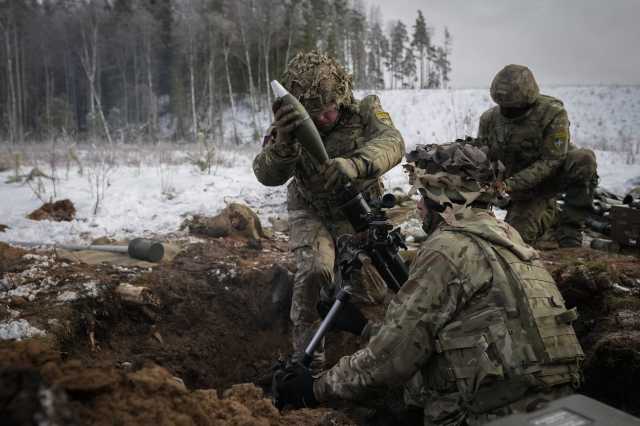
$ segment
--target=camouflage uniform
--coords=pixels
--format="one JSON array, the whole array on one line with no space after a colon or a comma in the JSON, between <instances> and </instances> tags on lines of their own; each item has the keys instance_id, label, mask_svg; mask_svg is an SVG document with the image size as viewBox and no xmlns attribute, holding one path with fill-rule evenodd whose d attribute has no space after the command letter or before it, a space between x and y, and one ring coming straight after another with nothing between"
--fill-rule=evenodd
<instances>
[{"instance_id":1,"label":"camouflage uniform","mask_svg":"<svg viewBox=\"0 0 640 426\"><path fill-rule=\"evenodd\" d=\"M485 210L467 209L464 218L457 219L455 226L442 226L425 241L413 264L409 279L389 306L383 324L364 349L342 359L315 382L314 393L318 402L334 398L363 399L389 386L404 384L417 374L411 381L421 383L418 397L413 394L413 400L421 400L425 408L425 425L444 425L480 424L493 418L523 410L527 403L540 397L555 398L570 391L570 385L579 381L578 359L583 355L570 324L555 324L566 312L563 300L552 278L536 258L536 252L525 244L514 229ZM544 339L530 339L532 328L541 333ZM529 310L540 316L533 322Z\"/></svg>"},{"instance_id":2,"label":"camouflage uniform","mask_svg":"<svg viewBox=\"0 0 640 426\"><path fill-rule=\"evenodd\" d=\"M302 353L314 330L314 325L319 319L316 307L321 289L330 285L334 279L335 239L340 235L354 230L339 210L334 191L325 189L319 164L298 144L293 148L276 144L276 134L272 131L265 140L262 150L253 162L254 173L262 184L270 186L282 185L293 176L288 186L288 205L290 232L290 248L295 256L297 271L295 276L290 316L293 323L293 350ZM352 100L350 86L347 93L342 93L339 121L328 134L321 134L329 158L343 157L353 160L358 170L358 178L353 184L366 198L377 197L382 194L381 176L400 162L404 153L404 143L400 134L395 128L388 114L384 112L377 96L368 96L360 101ZM292 94L299 96L299 80L289 76L286 83ZM308 54L314 59L323 59L323 55Z\"/></svg>"},{"instance_id":3,"label":"camouflage uniform","mask_svg":"<svg viewBox=\"0 0 640 426\"><path fill-rule=\"evenodd\" d=\"M441 214L443 220L423 244L412 264L409 278L388 307L383 323L373 333L368 345L353 355L344 357L331 369L323 373L313 384L314 397L320 402L336 398L364 400L392 386L405 385L407 403L423 405L425 425L477 425L511 413L528 411L542 400L554 399L569 393L581 378L579 366L583 353L570 323L575 317L575 311L568 311L552 277L537 259L537 252L525 243L515 229L494 217L490 211L455 204ZM431 174L427 197L442 204L449 192L435 191L431 183L441 179L460 184L459 176ZM465 189L460 198L484 202L483 190L469 191ZM455 155L463 161L470 157Z\"/></svg>"},{"instance_id":4,"label":"camouflage uniform","mask_svg":"<svg viewBox=\"0 0 640 426\"><path fill-rule=\"evenodd\" d=\"M562 245L578 245L581 241L581 231L584 225L585 211L591 204L597 183L596 157L589 149L578 149L570 142L569 121L562 102L555 98L539 94L538 86L528 68L510 64L497 74L491 88L491 96L499 105L487 111L481 116L478 134L479 143L488 146L492 157L501 161L506 167L506 184L512 200L506 220L519 231L525 241L531 243L542 237L554 223L558 221L557 240ZM501 108L530 106L524 115L509 119L501 113ZM566 192L565 203L557 218L555 199L560 192Z\"/></svg>"}]
</instances>

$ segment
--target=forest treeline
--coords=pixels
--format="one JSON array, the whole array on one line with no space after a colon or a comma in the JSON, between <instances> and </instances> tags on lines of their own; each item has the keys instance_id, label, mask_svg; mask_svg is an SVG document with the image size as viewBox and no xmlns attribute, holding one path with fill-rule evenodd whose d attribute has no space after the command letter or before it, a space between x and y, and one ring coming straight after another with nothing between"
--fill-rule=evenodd
<instances>
[{"instance_id":1,"label":"forest treeline","mask_svg":"<svg viewBox=\"0 0 640 426\"><path fill-rule=\"evenodd\" d=\"M410 25L400 21L384 23L380 10L357 0L0 0L0 139L14 143L55 138L64 135L74 139L103 138L108 141L155 140L167 134L176 139L218 141L227 133L239 142L236 119L239 99L249 106L254 132L260 131L260 111L268 110L271 102L269 80L280 77L288 61L300 50L318 49L334 56L352 72L356 89L413 88L446 88L450 78L451 35L446 28L436 32L420 10Z\"/></svg>"}]
</instances>

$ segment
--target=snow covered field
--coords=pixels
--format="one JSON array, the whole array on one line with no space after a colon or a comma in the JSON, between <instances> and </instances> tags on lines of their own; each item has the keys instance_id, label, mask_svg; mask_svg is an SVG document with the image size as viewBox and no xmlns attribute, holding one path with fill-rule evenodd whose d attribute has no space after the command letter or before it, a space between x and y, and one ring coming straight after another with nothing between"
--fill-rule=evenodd
<instances>
[{"instance_id":1,"label":"snow covered field","mask_svg":"<svg viewBox=\"0 0 640 426\"><path fill-rule=\"evenodd\" d=\"M117 147L119 155L104 174L106 186L97 214L93 214L96 193L95 176L101 172L94 154L90 149L79 153L85 168L80 176L78 164L57 168L56 199L70 198L77 210L77 219L71 222L32 221L24 217L42 204L28 184L5 182L15 173L11 171L0 173L0 223L9 227L0 237L1 241L86 242L101 236L117 238L175 233L184 219L193 214L214 215L230 201L243 202L254 208L265 222L269 216L285 213L286 187L266 188L257 182L251 170L251 160L259 148L257 141L235 149L217 152L217 164L210 174L203 173L187 161L180 146L154 151L152 147ZM640 154L636 154L636 164L630 164L630 147L639 144L640 126L640 87L567 87L550 89L544 92L562 97L567 105L572 123L574 141L580 146L598 147L597 153L602 186L622 194L633 185L640 185ZM443 142L475 133L479 114L492 104L486 89L481 90L429 91L388 91L379 93L383 104L406 139L408 149L418 143ZM399 166L385 177L387 188L406 187L406 179ZM51 183L45 179L43 189L47 195L52 193ZM241 128L248 129L248 113L243 115ZM46 173L51 173L42 159L38 166Z\"/></svg>"}]
</instances>

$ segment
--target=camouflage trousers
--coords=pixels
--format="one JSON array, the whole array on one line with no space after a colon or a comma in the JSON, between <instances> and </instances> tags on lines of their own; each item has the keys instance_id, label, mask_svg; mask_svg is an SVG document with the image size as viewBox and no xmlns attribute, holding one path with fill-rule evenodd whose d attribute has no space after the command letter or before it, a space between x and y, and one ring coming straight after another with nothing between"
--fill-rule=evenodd
<instances>
[{"instance_id":1,"label":"camouflage trousers","mask_svg":"<svg viewBox=\"0 0 640 426\"><path fill-rule=\"evenodd\" d=\"M293 326L292 335L293 351L298 354L302 353L313 335L320 320L317 307L322 289L327 295L332 293L332 286L334 279L335 252L334 235L338 232L350 232L350 225L346 223L339 223L335 225L332 233L319 216L312 211L306 210L289 210L290 249L294 255L297 269L294 279L290 316ZM316 353L312 366L315 371L321 369L324 363L324 341Z\"/></svg>"},{"instance_id":2,"label":"camouflage trousers","mask_svg":"<svg viewBox=\"0 0 640 426\"><path fill-rule=\"evenodd\" d=\"M299 354L303 352L320 323L317 305L321 298L331 299L335 291L335 262L336 254L335 241L338 236L353 233L353 227L347 221L340 221L328 224L310 209L289 210L290 249L294 255L297 269L294 279L290 317L293 326L292 333L293 352ZM351 293L353 302L376 303L382 302L386 295L386 289L381 278L376 272L364 269L353 277L354 287ZM320 371L324 363L324 341L316 353L312 366L313 371Z\"/></svg>"},{"instance_id":3,"label":"camouflage trousers","mask_svg":"<svg viewBox=\"0 0 640 426\"><path fill-rule=\"evenodd\" d=\"M534 243L545 237L555 225L555 238L560 245L575 245L581 242L586 212L593 200L593 196L598 182L596 157L592 150L586 149L577 149L569 152L563 165L553 177L544 181L532 192L520 195L514 194L505 220L514 227L521 235L525 242ZM565 193L564 204L560 212L557 207L556 200L561 192Z\"/></svg>"}]
</instances>

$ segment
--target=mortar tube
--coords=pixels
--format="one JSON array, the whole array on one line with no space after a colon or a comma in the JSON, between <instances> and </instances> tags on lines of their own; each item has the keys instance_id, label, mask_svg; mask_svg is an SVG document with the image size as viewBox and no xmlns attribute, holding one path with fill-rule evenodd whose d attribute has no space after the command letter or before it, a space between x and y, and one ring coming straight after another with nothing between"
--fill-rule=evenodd
<instances>
[{"instance_id":1,"label":"mortar tube","mask_svg":"<svg viewBox=\"0 0 640 426\"><path fill-rule=\"evenodd\" d=\"M272 80L271 85L272 89L277 99L282 99L283 104L291 105L297 111L301 114L302 122L296 128L293 133L296 138L309 154L321 165L329 161L329 157L327 153L321 137L316 127L306 109L299 100L289 93L277 80Z\"/></svg>"}]
</instances>

